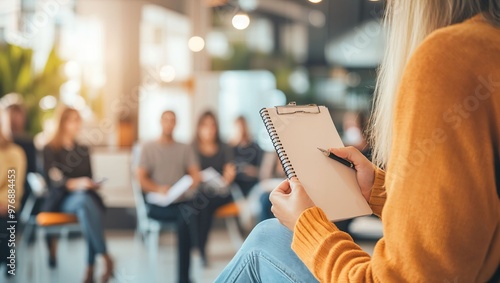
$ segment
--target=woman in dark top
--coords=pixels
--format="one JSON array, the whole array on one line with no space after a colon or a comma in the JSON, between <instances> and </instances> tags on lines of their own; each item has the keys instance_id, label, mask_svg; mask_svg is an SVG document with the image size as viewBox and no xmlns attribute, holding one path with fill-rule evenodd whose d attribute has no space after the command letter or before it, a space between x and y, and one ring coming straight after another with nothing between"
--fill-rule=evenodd
<instances>
[{"instance_id":1,"label":"woman in dark top","mask_svg":"<svg viewBox=\"0 0 500 283\"><path fill-rule=\"evenodd\" d=\"M235 178L236 173L236 169L233 163L233 151L229 146L221 142L216 117L212 112L204 112L199 119L196 132L196 139L194 143L195 151L199 158L201 170L211 167L221 174L225 184L229 189L227 193L217 194L209 189L203 188L203 184L198 196L193 200L193 205L201 211L197 216L196 214L198 226L198 243L202 259L205 266L207 265L206 251L205 251L209 233L212 224L213 216L216 210L223 205L230 203L233 199L230 192L231 186Z\"/></svg>"},{"instance_id":2,"label":"woman in dark top","mask_svg":"<svg viewBox=\"0 0 500 283\"><path fill-rule=\"evenodd\" d=\"M235 182L241 189L245 197L259 181L259 169L263 156L263 152L257 143L253 142L250 133L246 119L242 115L235 120L235 125L236 131L234 136L230 143L234 150L234 156L237 172Z\"/></svg>"},{"instance_id":3,"label":"woman in dark top","mask_svg":"<svg viewBox=\"0 0 500 283\"><path fill-rule=\"evenodd\" d=\"M43 150L44 162L44 172L49 188L49 193L44 204L43 211L59 212L58 211L75 214L82 228L84 237L88 244L88 265L84 282L93 282L93 268L96 254L102 254L105 264L105 272L101 277L102 282L108 282L113 272L113 262L107 253L102 220L104 211L104 205L97 191L99 185L92 180L92 175L89 150L86 146L81 145L76 142L76 138L80 131L82 122L78 110L67 108L62 111L56 134L50 143ZM55 243L50 239L50 265L55 267Z\"/></svg>"}]
</instances>

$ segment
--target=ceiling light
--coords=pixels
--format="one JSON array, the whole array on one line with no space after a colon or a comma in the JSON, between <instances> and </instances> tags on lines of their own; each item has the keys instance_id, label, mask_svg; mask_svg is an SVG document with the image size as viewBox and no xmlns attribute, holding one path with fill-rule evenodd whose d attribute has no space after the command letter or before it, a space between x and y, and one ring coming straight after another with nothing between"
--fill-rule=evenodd
<instances>
[{"instance_id":1,"label":"ceiling light","mask_svg":"<svg viewBox=\"0 0 500 283\"><path fill-rule=\"evenodd\" d=\"M309 0L309 2L316 4L317 3L319 3L323 0Z\"/></svg>"},{"instance_id":2,"label":"ceiling light","mask_svg":"<svg viewBox=\"0 0 500 283\"><path fill-rule=\"evenodd\" d=\"M248 27L250 23L250 19L248 15L247 14L239 13L241 14L236 14L232 19L232 23L233 27L239 30L243 30L247 28Z\"/></svg>"},{"instance_id":3,"label":"ceiling light","mask_svg":"<svg viewBox=\"0 0 500 283\"><path fill-rule=\"evenodd\" d=\"M205 43L204 39L198 36L194 36L189 39L188 44L189 49L194 52L199 52L204 49Z\"/></svg>"},{"instance_id":4,"label":"ceiling light","mask_svg":"<svg viewBox=\"0 0 500 283\"><path fill-rule=\"evenodd\" d=\"M160 79L164 82L171 82L175 80L176 74L175 70L172 66L168 65L164 65L166 66L162 66L159 73L160 77Z\"/></svg>"}]
</instances>

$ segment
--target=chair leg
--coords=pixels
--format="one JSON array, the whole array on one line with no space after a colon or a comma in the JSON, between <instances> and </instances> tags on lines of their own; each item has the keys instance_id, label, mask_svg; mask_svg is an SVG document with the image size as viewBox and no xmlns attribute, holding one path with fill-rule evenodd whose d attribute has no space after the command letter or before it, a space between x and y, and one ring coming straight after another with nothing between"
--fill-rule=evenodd
<instances>
[{"instance_id":1,"label":"chair leg","mask_svg":"<svg viewBox=\"0 0 500 283\"><path fill-rule=\"evenodd\" d=\"M34 262L33 261L34 271L32 275L36 278L33 278L35 283L43 283L45 278L45 275L43 271L43 265L46 260L44 256L45 251L44 246L45 231L43 227L38 227L36 235L35 245L34 249L35 253Z\"/></svg>"},{"instance_id":2,"label":"chair leg","mask_svg":"<svg viewBox=\"0 0 500 283\"><path fill-rule=\"evenodd\" d=\"M69 246L69 236L70 230L66 227L62 227L60 233L60 238L57 245L58 245L58 251L63 251L67 254L63 254L61 258L65 258L68 254ZM62 278L63 276L63 270L62 266L58 266L57 270L50 270L53 271L58 271L51 274L56 278L56 283L63 282ZM64 262L63 261L58 263L58 264L62 264Z\"/></svg>"},{"instance_id":3,"label":"chair leg","mask_svg":"<svg viewBox=\"0 0 500 283\"><path fill-rule=\"evenodd\" d=\"M160 231L156 229L154 229L149 231L148 239L147 244L148 244L148 248L151 271L151 282L156 282L157 271L158 261L159 238Z\"/></svg>"},{"instance_id":4,"label":"chair leg","mask_svg":"<svg viewBox=\"0 0 500 283\"><path fill-rule=\"evenodd\" d=\"M33 224L28 222L25 227L22 234L22 238L21 240L23 245L25 246L29 246L30 237L31 237L34 231L34 226Z\"/></svg>"},{"instance_id":5,"label":"chair leg","mask_svg":"<svg viewBox=\"0 0 500 283\"><path fill-rule=\"evenodd\" d=\"M225 220L226 225L229 236L235 250L239 249L243 243L243 239L239 230L238 224L235 217L226 217Z\"/></svg>"}]
</instances>

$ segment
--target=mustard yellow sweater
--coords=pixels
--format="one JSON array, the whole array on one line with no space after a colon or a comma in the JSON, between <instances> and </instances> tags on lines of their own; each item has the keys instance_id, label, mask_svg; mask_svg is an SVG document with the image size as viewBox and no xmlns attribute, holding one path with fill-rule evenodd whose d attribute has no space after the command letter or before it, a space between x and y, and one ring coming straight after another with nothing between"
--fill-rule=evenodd
<instances>
[{"instance_id":1,"label":"mustard yellow sweater","mask_svg":"<svg viewBox=\"0 0 500 283\"><path fill-rule=\"evenodd\" d=\"M24 192L24 185L26 173L26 157L22 148L17 145L10 143L5 147L0 149L0 203L4 206L12 205L17 211L21 206L21 199ZM9 188L11 188L14 184L14 198L9 198ZM10 203L9 199L15 200L14 203Z\"/></svg>"},{"instance_id":2,"label":"mustard yellow sweater","mask_svg":"<svg viewBox=\"0 0 500 283\"><path fill-rule=\"evenodd\" d=\"M320 282L485 282L492 276L500 261L500 203L496 188L500 181L495 179L495 169L500 170L499 156L500 146L500 29L495 28L477 15L465 22L438 30L429 36L413 54L404 72L396 105L393 145L386 173L376 170L376 179L369 202L375 214L381 216L385 236L379 240L371 257L352 241L349 235L340 231L328 221L321 209L314 207L307 210L301 215L294 229L292 248Z\"/></svg>"}]
</instances>

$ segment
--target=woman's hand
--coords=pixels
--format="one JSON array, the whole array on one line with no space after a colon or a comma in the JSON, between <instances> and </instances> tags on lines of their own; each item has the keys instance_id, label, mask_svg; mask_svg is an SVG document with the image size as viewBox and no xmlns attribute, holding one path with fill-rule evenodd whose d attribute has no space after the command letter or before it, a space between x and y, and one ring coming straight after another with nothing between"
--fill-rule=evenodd
<instances>
[{"instance_id":1,"label":"woman's hand","mask_svg":"<svg viewBox=\"0 0 500 283\"><path fill-rule=\"evenodd\" d=\"M251 177L258 177L259 171L259 170L256 166L250 165L245 165L245 167L243 169L243 173L248 176Z\"/></svg>"},{"instance_id":2,"label":"woman's hand","mask_svg":"<svg viewBox=\"0 0 500 283\"><path fill-rule=\"evenodd\" d=\"M356 171L356 177L362 193L367 202L369 201L372 187L374 183L375 177L375 168L371 161L366 158L359 150L351 146L343 148L330 148L329 151L334 154L340 157L348 160L354 164Z\"/></svg>"},{"instance_id":3,"label":"woman's hand","mask_svg":"<svg viewBox=\"0 0 500 283\"><path fill-rule=\"evenodd\" d=\"M230 163L229 163L225 165L223 169L223 177L226 184L227 185L231 184L234 180L236 176L236 167L234 164Z\"/></svg>"},{"instance_id":4,"label":"woman's hand","mask_svg":"<svg viewBox=\"0 0 500 283\"><path fill-rule=\"evenodd\" d=\"M285 180L276 188L270 193L270 200L272 204L271 210L278 220L293 232L294 227L301 214L307 209L315 205L306 192L303 186L297 178L293 178L290 180Z\"/></svg>"},{"instance_id":5,"label":"woman's hand","mask_svg":"<svg viewBox=\"0 0 500 283\"><path fill-rule=\"evenodd\" d=\"M81 190L86 190L93 189L98 187L96 183L91 179L88 177L81 177L77 178L72 178L66 181L66 186L70 191Z\"/></svg>"}]
</instances>

